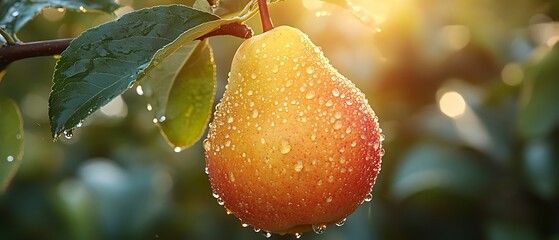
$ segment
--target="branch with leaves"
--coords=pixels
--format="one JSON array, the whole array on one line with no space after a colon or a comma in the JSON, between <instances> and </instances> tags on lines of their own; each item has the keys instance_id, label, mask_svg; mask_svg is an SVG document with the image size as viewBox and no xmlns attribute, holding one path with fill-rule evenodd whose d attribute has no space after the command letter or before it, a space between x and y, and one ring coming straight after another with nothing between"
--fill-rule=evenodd
<instances>
[{"instance_id":1,"label":"branch with leaves","mask_svg":"<svg viewBox=\"0 0 559 240\"><path fill-rule=\"evenodd\" d=\"M81 126L86 118L118 96L136 85L149 100L149 108L155 113L154 121L175 151L179 151L190 146L200 138L208 122L215 93L216 76L212 50L206 39L213 36L230 35L242 38L251 38L252 30L244 23L258 13L260 5L265 31L273 28L266 9L261 6L280 0L196 0L192 6L178 5L164 5L141 9L128 13L114 20L89 29L74 39L61 39L24 43L18 39L17 34L25 24L47 7L87 12L93 11L111 13L120 7L114 0L99 0L93 1L77 0L61 1L47 0L39 2L7 0L0 2L0 41L3 45L0 49L0 80L9 64L17 60L41 56L59 55L53 78L54 83L49 100L49 117L52 133L55 140L62 136L71 137L73 129ZM9 159L14 162L21 160L22 129L14 147L0 153L0 158ZM0 125L7 126L9 119L12 128L17 129L23 121L20 114L11 114L8 120L0 120ZM20 113L15 103L7 98L4 105L15 108L14 113ZM0 173L0 177L11 175ZM10 181L8 177L0 182Z\"/></svg>"}]
</instances>

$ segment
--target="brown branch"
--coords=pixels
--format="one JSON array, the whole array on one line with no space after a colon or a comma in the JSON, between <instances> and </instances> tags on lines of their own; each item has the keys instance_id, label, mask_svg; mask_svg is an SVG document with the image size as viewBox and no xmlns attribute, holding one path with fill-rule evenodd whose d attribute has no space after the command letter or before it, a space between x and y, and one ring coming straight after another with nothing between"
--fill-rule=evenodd
<instances>
[{"instance_id":1,"label":"brown branch","mask_svg":"<svg viewBox=\"0 0 559 240\"><path fill-rule=\"evenodd\" d=\"M43 56L49 56L59 54L65 49L67 48L70 43L73 39L58 39L54 40L42 41L37 42L23 43L16 43L12 45L6 45L0 48L0 70L4 69L8 64L17 60L34 57Z\"/></svg>"},{"instance_id":2,"label":"brown branch","mask_svg":"<svg viewBox=\"0 0 559 240\"><path fill-rule=\"evenodd\" d=\"M0 71L7 67L11 63L17 60L35 57L46 56L50 56L60 54L67 48L73 39L59 39L25 43L16 43L12 45L6 45L0 48ZM198 38L198 41L209 37L221 35L230 35L245 39L252 37L252 30L244 24L235 22L235 23L226 24Z\"/></svg>"}]
</instances>

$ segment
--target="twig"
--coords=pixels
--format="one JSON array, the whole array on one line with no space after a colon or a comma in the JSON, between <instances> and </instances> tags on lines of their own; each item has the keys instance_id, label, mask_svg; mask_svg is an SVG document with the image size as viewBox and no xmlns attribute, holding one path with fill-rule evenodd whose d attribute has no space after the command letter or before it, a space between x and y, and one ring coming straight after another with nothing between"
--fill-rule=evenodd
<instances>
[{"instance_id":1,"label":"twig","mask_svg":"<svg viewBox=\"0 0 559 240\"><path fill-rule=\"evenodd\" d=\"M23 43L17 43L0 48L0 70L5 68L9 64L17 60L34 57L45 56L49 56L59 54L65 49L67 48L70 43L73 39L58 39L54 40L42 41L37 42Z\"/></svg>"},{"instance_id":2,"label":"twig","mask_svg":"<svg viewBox=\"0 0 559 240\"><path fill-rule=\"evenodd\" d=\"M69 38L70 39L59 39L25 43L19 43L17 42L11 45L6 45L0 48L0 70L4 69L11 63L17 60L28 58L61 54L69 45L73 39ZM235 22L220 26L219 28L200 37L198 41L209 37L221 35L230 35L245 39L252 37L252 30L244 24L239 22Z\"/></svg>"}]
</instances>

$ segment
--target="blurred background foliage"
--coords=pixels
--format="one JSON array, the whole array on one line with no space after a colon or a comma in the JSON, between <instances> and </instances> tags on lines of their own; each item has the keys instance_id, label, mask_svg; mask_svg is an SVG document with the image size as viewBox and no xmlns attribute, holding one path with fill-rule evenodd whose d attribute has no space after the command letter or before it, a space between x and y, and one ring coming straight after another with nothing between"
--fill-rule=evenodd
<instances>
[{"instance_id":1,"label":"blurred background foliage","mask_svg":"<svg viewBox=\"0 0 559 240\"><path fill-rule=\"evenodd\" d=\"M276 25L290 25L302 29L323 50L334 66L363 90L379 117L386 136L383 168L374 190L374 199L357 210L343 227L331 227L322 235L303 234L304 239L559 239L559 93L559 1L533 0L374 0L353 1L365 8L352 7L353 12L318 0L288 0L272 5L270 10ZM178 154L169 147L152 122L153 114L146 110L146 100L131 91L116 99L89 118L72 139L53 143L49 130L47 107L55 59L46 57L19 61L10 66L0 86L0 94L11 97L19 104L25 123L25 152L21 167L7 191L0 196L0 239L259 239L264 237L241 225L233 216L228 216L212 197L210 186L204 171L204 158L200 143ZM46 9L17 35L25 42L78 36L84 30L110 20L115 17L98 13L83 14L55 9ZM231 37L213 37L211 41L217 66L218 90L217 101L222 95L232 57L242 40ZM189 4L193 1L122 0L117 15L148 6L177 3ZM257 34L262 31L257 18L249 22ZM380 31L366 24L379 23ZM374 18L360 21L353 16Z\"/></svg>"}]
</instances>

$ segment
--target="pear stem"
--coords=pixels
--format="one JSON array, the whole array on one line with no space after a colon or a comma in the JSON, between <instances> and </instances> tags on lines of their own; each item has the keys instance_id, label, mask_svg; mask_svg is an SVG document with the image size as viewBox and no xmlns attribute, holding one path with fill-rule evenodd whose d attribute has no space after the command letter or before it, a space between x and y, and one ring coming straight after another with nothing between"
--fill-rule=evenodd
<instances>
[{"instance_id":1,"label":"pear stem","mask_svg":"<svg viewBox=\"0 0 559 240\"><path fill-rule=\"evenodd\" d=\"M261 19L263 30L263 32L266 32L273 29L274 27L268 11L267 2L267 0L258 0L258 5Z\"/></svg>"}]
</instances>

